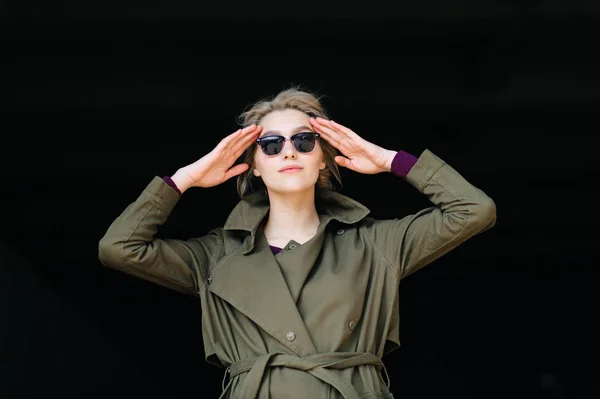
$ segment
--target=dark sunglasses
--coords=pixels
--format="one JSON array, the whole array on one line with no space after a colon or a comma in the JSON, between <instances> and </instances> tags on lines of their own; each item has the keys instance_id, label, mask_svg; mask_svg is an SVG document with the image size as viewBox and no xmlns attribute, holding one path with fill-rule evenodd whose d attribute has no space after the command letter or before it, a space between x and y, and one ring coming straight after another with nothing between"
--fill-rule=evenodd
<instances>
[{"instance_id":1,"label":"dark sunglasses","mask_svg":"<svg viewBox=\"0 0 600 399\"><path fill-rule=\"evenodd\" d=\"M317 138L321 135L317 133L311 132L302 132L292 135L290 138L296 150L301 153L309 153L314 150ZM260 146L264 154L271 156L279 154L282 151L286 138L280 135L268 135L257 139L256 141Z\"/></svg>"}]
</instances>

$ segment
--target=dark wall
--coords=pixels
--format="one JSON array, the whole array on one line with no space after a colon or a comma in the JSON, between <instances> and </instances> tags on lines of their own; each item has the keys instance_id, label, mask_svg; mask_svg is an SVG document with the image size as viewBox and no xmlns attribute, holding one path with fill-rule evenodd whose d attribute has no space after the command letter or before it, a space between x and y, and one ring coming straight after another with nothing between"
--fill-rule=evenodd
<instances>
[{"instance_id":1,"label":"dark wall","mask_svg":"<svg viewBox=\"0 0 600 399\"><path fill-rule=\"evenodd\" d=\"M46 395L79 398L126 394L153 398L218 397L222 371L204 362L199 301L103 267L97 259L97 243L113 220L156 175L168 175L210 151L223 137L237 128L234 117L252 102L296 83L326 96L323 102L333 118L379 146L418 154L428 147L496 201L498 216L496 227L466 243L401 283L401 348L385 359L396 397L517 398L598 398L598 294L597 116L600 103L599 8L593 1L482 1L467 3L429 1L391 6L387 4L264 3L190 2L63 2L24 1L0 4L2 60L2 179L3 227L0 242L1 398L26 398ZM414 188L390 175L363 176L344 170L344 193L367 205L378 218L402 217L431 204ZM199 235L221 224L237 201L233 180L213 189L188 191L160 234L180 238Z\"/></svg>"}]
</instances>

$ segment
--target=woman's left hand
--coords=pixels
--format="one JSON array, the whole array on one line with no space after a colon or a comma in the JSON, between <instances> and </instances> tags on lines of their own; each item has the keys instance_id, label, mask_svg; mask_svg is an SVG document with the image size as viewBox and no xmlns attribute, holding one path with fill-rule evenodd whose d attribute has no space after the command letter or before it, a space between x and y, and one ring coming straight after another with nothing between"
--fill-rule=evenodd
<instances>
[{"instance_id":1,"label":"woman's left hand","mask_svg":"<svg viewBox=\"0 0 600 399\"><path fill-rule=\"evenodd\" d=\"M342 153L345 156L336 156L335 160L339 165L360 173L367 174L374 174L382 172L389 172L391 169L391 163L397 152L385 149L367 141L362 138L352 130L335 122L318 117L316 119L311 117L310 122L315 131Z\"/></svg>"}]
</instances>

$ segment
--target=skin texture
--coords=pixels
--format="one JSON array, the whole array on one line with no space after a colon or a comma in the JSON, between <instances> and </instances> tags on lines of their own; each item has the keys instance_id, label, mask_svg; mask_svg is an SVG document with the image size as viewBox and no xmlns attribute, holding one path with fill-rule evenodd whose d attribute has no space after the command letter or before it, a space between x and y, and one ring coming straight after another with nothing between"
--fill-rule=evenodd
<instances>
[{"instance_id":1,"label":"skin texture","mask_svg":"<svg viewBox=\"0 0 600 399\"><path fill-rule=\"evenodd\" d=\"M319 171L325 168L322 150L318 139L314 150L309 153L302 153L297 151L290 140L286 140L280 154L273 156L268 156L259 149L255 152L255 168L253 172L255 176L260 176L270 193L286 194L294 196L306 196L314 193L314 187L319 175ZM287 138L298 132L315 131L309 121L309 116L297 110L290 109L279 111L274 111L264 117L261 122L262 130L261 138L273 134L283 136ZM300 165L302 169L293 173L279 173L280 168L290 165Z\"/></svg>"},{"instance_id":2,"label":"skin texture","mask_svg":"<svg viewBox=\"0 0 600 399\"><path fill-rule=\"evenodd\" d=\"M326 167L318 140L315 149L310 153L301 153L296 150L290 140L286 140L282 153L275 156L267 156L260 149L256 150L254 175L261 177L267 188L271 207L265 227L265 234L270 245L281 247L291 240L304 243L315 235L319 224L319 219L315 206L314 197L315 185L320 170ZM391 170L391 163L396 152L388 150L366 141L351 130L334 122L319 118L313 118L300 111L290 109L269 113L260 123L263 129L261 135L278 134L287 138L300 131L314 131L321 135L320 139L326 139L345 156L337 156L335 160L340 165L359 173L373 174ZM289 165L299 165L302 169L292 173L280 173L279 169Z\"/></svg>"},{"instance_id":3,"label":"skin texture","mask_svg":"<svg viewBox=\"0 0 600 399\"><path fill-rule=\"evenodd\" d=\"M253 171L254 175L261 177L266 187L269 196L270 210L264 231L270 245L283 246L292 239L302 243L308 241L316 232L319 222L314 200L315 186L320 170L326 168L321 148L318 138L315 148L311 153L299 153L289 139L285 141L283 149L278 155L268 156L258 147L255 153L255 167ZM278 134L288 138L298 132L314 131L310 124L308 115L296 110L289 109L268 114L261 120L262 132L261 137L273 134ZM298 165L301 169L290 173L280 172L280 169L290 165Z\"/></svg>"}]
</instances>

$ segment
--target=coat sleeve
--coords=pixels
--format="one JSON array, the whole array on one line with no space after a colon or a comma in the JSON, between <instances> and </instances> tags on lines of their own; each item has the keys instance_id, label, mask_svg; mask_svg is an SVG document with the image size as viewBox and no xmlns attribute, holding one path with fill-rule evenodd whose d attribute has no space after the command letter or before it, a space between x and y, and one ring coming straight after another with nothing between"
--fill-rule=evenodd
<instances>
[{"instance_id":1,"label":"coat sleeve","mask_svg":"<svg viewBox=\"0 0 600 399\"><path fill-rule=\"evenodd\" d=\"M222 241L220 229L211 230L207 235L189 240L165 239L155 237L159 226L165 223L179 199L179 194L158 176L153 179L136 200L132 203L115 219L99 242L99 259L103 265L158 284L174 290L192 295L196 295L206 276L210 259Z\"/></svg>"},{"instance_id":2,"label":"coat sleeve","mask_svg":"<svg viewBox=\"0 0 600 399\"><path fill-rule=\"evenodd\" d=\"M434 205L400 219L376 220L371 227L374 243L382 252L387 261L398 271L399 278L403 278L431 263L470 238L493 227L496 221L496 209L495 202L481 190L471 184L449 165L426 148L406 176L406 181L425 194Z\"/></svg>"}]
</instances>

